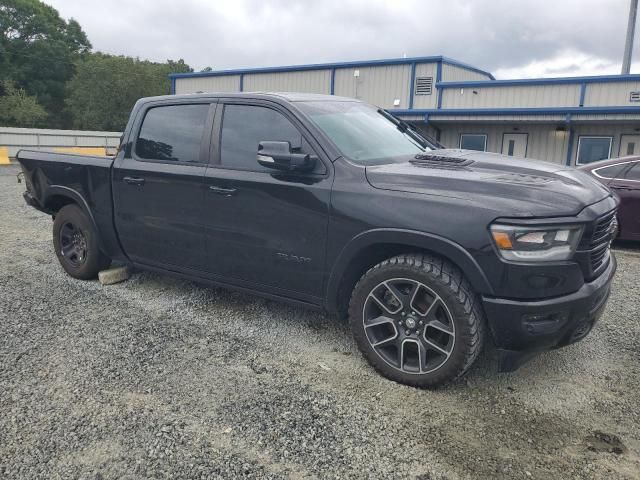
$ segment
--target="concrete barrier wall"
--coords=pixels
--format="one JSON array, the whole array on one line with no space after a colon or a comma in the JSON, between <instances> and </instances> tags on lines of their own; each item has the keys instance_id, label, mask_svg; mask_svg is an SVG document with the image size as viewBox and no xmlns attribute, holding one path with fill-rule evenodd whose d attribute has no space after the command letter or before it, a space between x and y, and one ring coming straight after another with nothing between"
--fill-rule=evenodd
<instances>
[{"instance_id":1,"label":"concrete barrier wall","mask_svg":"<svg viewBox=\"0 0 640 480\"><path fill-rule=\"evenodd\" d=\"M0 127L0 164L8 162L8 158L14 158L19 149L31 149L49 151L77 153L85 153L91 155L114 155L118 146L121 132L62 130L21 128Z\"/></svg>"}]
</instances>

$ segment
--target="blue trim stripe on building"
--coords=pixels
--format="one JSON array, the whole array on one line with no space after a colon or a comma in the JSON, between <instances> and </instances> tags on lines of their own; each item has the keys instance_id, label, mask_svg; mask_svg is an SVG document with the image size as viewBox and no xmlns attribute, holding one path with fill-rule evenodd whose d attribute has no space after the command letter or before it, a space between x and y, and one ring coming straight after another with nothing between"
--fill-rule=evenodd
<instances>
[{"instance_id":1,"label":"blue trim stripe on building","mask_svg":"<svg viewBox=\"0 0 640 480\"><path fill-rule=\"evenodd\" d=\"M411 63L410 76L410 83L408 103L408 107L409 109L413 109L414 98L415 88L416 64L416 61Z\"/></svg>"},{"instance_id":2,"label":"blue trim stripe on building","mask_svg":"<svg viewBox=\"0 0 640 480\"><path fill-rule=\"evenodd\" d=\"M581 85L580 93L579 106L582 107L584 106L585 99L587 86L586 82L582 82Z\"/></svg>"},{"instance_id":3,"label":"blue trim stripe on building","mask_svg":"<svg viewBox=\"0 0 640 480\"><path fill-rule=\"evenodd\" d=\"M436 68L436 81L437 103L437 109L441 109L442 105L442 89L438 86L442 81L442 63L441 61L437 63Z\"/></svg>"},{"instance_id":4,"label":"blue trim stripe on building","mask_svg":"<svg viewBox=\"0 0 640 480\"><path fill-rule=\"evenodd\" d=\"M568 143L566 159L566 165L569 165L568 166L572 165L573 147L575 132L573 128L570 128L569 131Z\"/></svg>"},{"instance_id":5,"label":"blue trim stripe on building","mask_svg":"<svg viewBox=\"0 0 640 480\"><path fill-rule=\"evenodd\" d=\"M485 75L490 79L494 81L494 76L490 73L459 61L442 56L428 56L426 57L414 57L360 61L314 64L295 65L276 67L266 67L222 70L218 71L208 72L174 73L168 75L173 78L212 77L219 76L262 73L274 73L345 68L375 66L405 65L409 65L413 63L432 63L441 62L449 65L456 66Z\"/></svg>"},{"instance_id":6,"label":"blue trim stripe on building","mask_svg":"<svg viewBox=\"0 0 640 480\"><path fill-rule=\"evenodd\" d=\"M518 86L550 85L565 84L613 83L635 81L640 81L640 74L628 74L624 75L581 76L572 77L550 78L522 79L496 80L491 81L485 80L440 82L440 88L458 88L481 87Z\"/></svg>"},{"instance_id":7,"label":"blue trim stripe on building","mask_svg":"<svg viewBox=\"0 0 640 480\"><path fill-rule=\"evenodd\" d=\"M331 70L330 81L330 94L333 95L335 94L335 75L336 71L335 68L332 68Z\"/></svg>"},{"instance_id":8,"label":"blue trim stripe on building","mask_svg":"<svg viewBox=\"0 0 640 480\"><path fill-rule=\"evenodd\" d=\"M555 115L578 114L640 114L640 106L630 106L610 107L605 106L601 107L567 107L545 108L502 108L454 109L389 109L388 111L396 115L429 115L429 117L444 116L467 115L471 116L494 115Z\"/></svg>"}]
</instances>

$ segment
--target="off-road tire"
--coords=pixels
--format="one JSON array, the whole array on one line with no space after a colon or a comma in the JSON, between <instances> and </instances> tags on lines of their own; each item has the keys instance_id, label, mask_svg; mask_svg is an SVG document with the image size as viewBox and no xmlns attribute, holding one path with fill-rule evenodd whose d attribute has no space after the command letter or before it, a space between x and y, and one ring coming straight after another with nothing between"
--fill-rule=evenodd
<instances>
[{"instance_id":1,"label":"off-road tire","mask_svg":"<svg viewBox=\"0 0 640 480\"><path fill-rule=\"evenodd\" d=\"M53 244L56 255L61 265L68 274L74 278L86 280L96 278L99 271L105 269L110 265L111 260L101 252L98 243L97 233L94 229L87 215L75 204L65 206L55 215L55 219L53 225ZM61 229L71 227L76 229L80 234L85 253L80 260L76 257L75 262L63 254L63 241L61 238Z\"/></svg>"},{"instance_id":2,"label":"off-road tire","mask_svg":"<svg viewBox=\"0 0 640 480\"><path fill-rule=\"evenodd\" d=\"M360 350L371 365L385 377L402 384L418 387L432 387L455 379L463 375L475 361L481 351L485 335L485 319L478 297L460 270L450 263L438 257L425 254L404 254L385 260L371 268L363 275L354 288L349 306L349 320L353 334ZM450 352L446 360L436 369L427 373L407 373L389 363L376 351L367 337L364 325L365 321L365 305L370 293L384 282L400 278L419 282L438 295L450 314L455 333Z\"/></svg>"}]
</instances>

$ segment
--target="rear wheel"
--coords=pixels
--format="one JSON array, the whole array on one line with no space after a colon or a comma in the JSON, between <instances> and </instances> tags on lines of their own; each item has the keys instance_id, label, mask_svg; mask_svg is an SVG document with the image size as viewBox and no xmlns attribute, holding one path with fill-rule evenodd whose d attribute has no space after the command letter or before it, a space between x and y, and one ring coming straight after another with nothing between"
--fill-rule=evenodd
<instances>
[{"instance_id":1,"label":"rear wheel","mask_svg":"<svg viewBox=\"0 0 640 480\"><path fill-rule=\"evenodd\" d=\"M87 215L76 205L67 205L58 212L55 218L53 226L53 243L56 254L61 265L70 276L80 279L95 279L99 271L109 266L112 261L99 250L97 235Z\"/></svg>"},{"instance_id":2,"label":"rear wheel","mask_svg":"<svg viewBox=\"0 0 640 480\"><path fill-rule=\"evenodd\" d=\"M449 263L433 256L415 254L398 256L384 261L369 270L360 280L354 289L350 305L349 314L352 331L360 349L372 365L386 377L400 383L422 387L434 386L463 375L473 363L480 352L484 338L484 321L477 297L460 271Z\"/></svg>"}]
</instances>

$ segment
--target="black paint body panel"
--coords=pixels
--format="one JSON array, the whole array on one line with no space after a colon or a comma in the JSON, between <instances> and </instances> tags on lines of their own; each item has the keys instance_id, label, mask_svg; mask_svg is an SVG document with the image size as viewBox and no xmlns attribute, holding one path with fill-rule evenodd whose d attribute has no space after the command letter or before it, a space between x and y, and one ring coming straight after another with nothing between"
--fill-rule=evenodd
<instances>
[{"instance_id":1,"label":"black paint body panel","mask_svg":"<svg viewBox=\"0 0 640 480\"><path fill-rule=\"evenodd\" d=\"M514 305L536 305L549 300L555 305L574 302L579 292L591 293L593 281L602 281L607 289L613 275L608 268L605 280L592 280L585 269L586 254L579 252L572 261L538 264L511 263L500 259L491 240L488 226L497 219L515 222L583 223L587 232L596 219L617 206L609 191L586 174L556 165L479 152L440 150L441 157L462 157L466 160L459 168L410 161L365 167L343 158L338 150L295 105L305 95L253 94L204 95L145 98L135 104L116 159L27 151L17 154L28 184L27 202L44 211L54 214L56 203L65 198L81 205L96 226L104 253L118 261L214 284L219 284L333 312L344 309L344 281L362 253L379 246L392 252L431 251L458 265L483 300L497 346L524 345L500 332L518 332L504 325L520 320L500 311L503 304L520 313ZM325 168L311 174L234 170L220 167L219 135L222 111L226 103L245 103L273 108L289 118L310 144ZM182 103L210 103L210 112L199 158L195 163L142 161L136 158L133 147L145 111L152 106ZM125 178L144 178L142 185L127 184ZM333 97L312 97L335 101Z\"/></svg>"}]
</instances>

